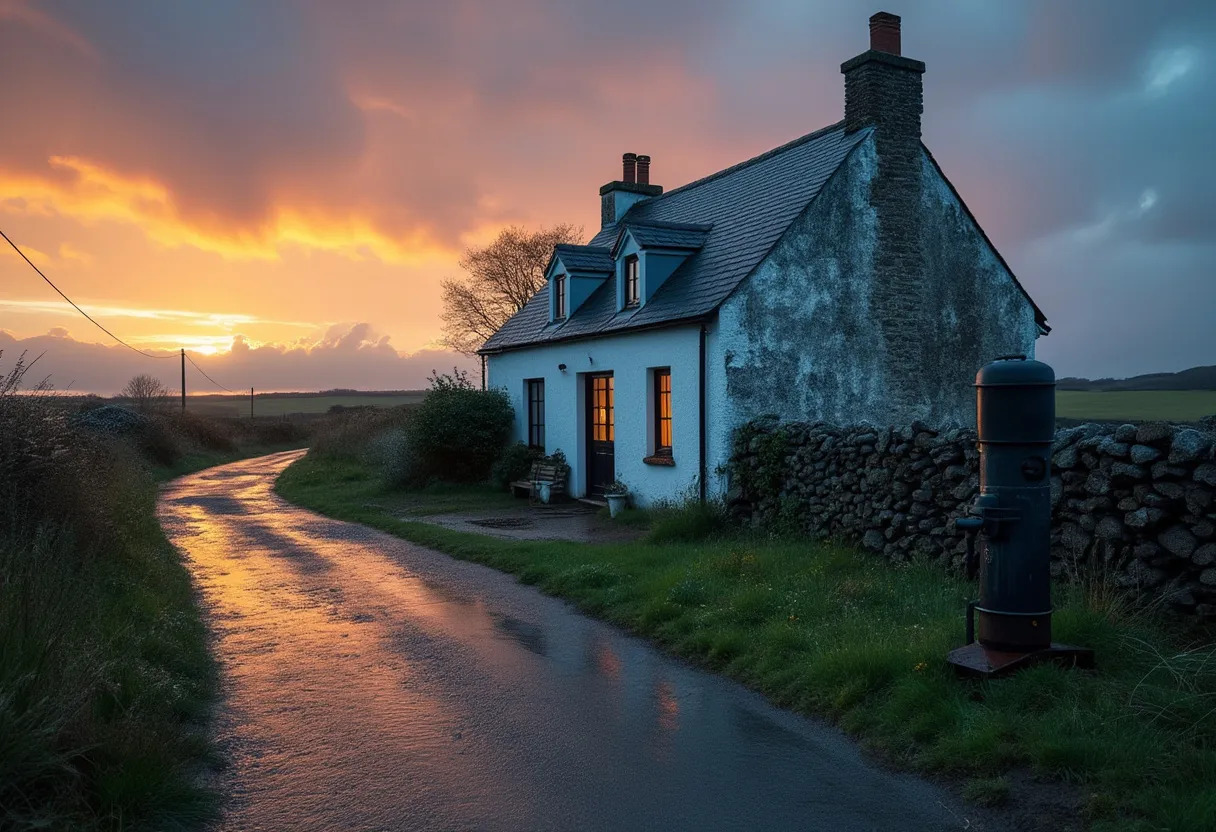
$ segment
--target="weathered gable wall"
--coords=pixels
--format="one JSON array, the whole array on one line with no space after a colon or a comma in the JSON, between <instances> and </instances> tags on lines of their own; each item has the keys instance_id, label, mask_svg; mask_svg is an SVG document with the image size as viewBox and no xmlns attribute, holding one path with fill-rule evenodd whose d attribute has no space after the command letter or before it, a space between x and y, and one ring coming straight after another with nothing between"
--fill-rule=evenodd
<instances>
[{"instance_id":1,"label":"weathered gable wall","mask_svg":"<svg viewBox=\"0 0 1216 832\"><path fill-rule=\"evenodd\" d=\"M923 157L920 226L923 261L923 294L916 302L915 326L900 321L901 346L915 348L917 372L892 372L886 333L880 323L873 281L880 217L873 207L872 190L878 167L872 139L855 150L811 206L792 226L754 274L721 308L721 352L710 357L722 367L731 425L771 413L783 419L822 420L837 423L905 424L918 419L931 424L974 424L973 379L978 368L1000 354L1023 353L1033 357L1036 330L1033 309L929 159Z\"/></svg>"},{"instance_id":2,"label":"weathered gable wall","mask_svg":"<svg viewBox=\"0 0 1216 832\"><path fill-rule=\"evenodd\" d=\"M711 356L711 374L721 366L726 396L725 417L732 427L767 413L786 419L810 418L849 421L873 418L884 409L879 332L870 313L872 287L867 277L872 271L877 230L875 214L868 204L869 184L877 167L872 141L868 141L854 151L810 206L792 225L767 258L720 309L718 349Z\"/></svg>"},{"instance_id":3,"label":"weathered gable wall","mask_svg":"<svg viewBox=\"0 0 1216 832\"><path fill-rule=\"evenodd\" d=\"M953 421L973 426L975 413L974 379L978 369L1000 355L1023 354L1033 359L1037 329L1033 307L928 156L922 156L922 234L927 303L923 304L925 316L923 337L917 341L920 365L931 369L914 381L923 410L893 424L909 423L916 417L935 425Z\"/></svg>"}]
</instances>

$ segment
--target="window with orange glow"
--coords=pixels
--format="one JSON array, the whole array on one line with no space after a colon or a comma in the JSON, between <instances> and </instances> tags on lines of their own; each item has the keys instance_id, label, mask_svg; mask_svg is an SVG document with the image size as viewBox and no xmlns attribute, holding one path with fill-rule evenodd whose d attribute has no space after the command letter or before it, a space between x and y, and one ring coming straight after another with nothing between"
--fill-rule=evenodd
<instances>
[{"instance_id":1,"label":"window with orange glow","mask_svg":"<svg viewBox=\"0 0 1216 832\"><path fill-rule=\"evenodd\" d=\"M670 455L672 451L672 414L671 391L671 374L669 368L654 370L654 376L655 406L654 410L655 422L655 455Z\"/></svg>"},{"instance_id":2,"label":"window with orange glow","mask_svg":"<svg viewBox=\"0 0 1216 832\"><path fill-rule=\"evenodd\" d=\"M614 441L614 393L613 376L598 376L592 378L592 440L597 441Z\"/></svg>"}]
</instances>

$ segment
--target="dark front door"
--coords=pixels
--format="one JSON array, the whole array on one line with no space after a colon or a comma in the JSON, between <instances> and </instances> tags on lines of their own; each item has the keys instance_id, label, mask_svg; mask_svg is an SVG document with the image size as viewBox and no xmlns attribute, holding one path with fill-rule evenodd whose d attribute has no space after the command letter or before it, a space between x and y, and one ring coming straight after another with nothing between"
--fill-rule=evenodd
<instances>
[{"instance_id":1,"label":"dark front door","mask_svg":"<svg viewBox=\"0 0 1216 832\"><path fill-rule=\"evenodd\" d=\"M614 398L612 374L598 374L588 376L586 385L587 399L587 472L587 496L602 496L607 486L615 480L614 441Z\"/></svg>"}]
</instances>

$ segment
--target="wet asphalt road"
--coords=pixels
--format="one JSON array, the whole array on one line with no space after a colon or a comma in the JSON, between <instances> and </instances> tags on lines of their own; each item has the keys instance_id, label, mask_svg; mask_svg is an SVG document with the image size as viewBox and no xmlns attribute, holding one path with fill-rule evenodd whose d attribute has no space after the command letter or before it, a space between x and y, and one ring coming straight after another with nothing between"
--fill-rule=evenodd
<instances>
[{"instance_id":1,"label":"wet asphalt road","mask_svg":"<svg viewBox=\"0 0 1216 832\"><path fill-rule=\"evenodd\" d=\"M700 672L501 573L437 553L366 528L325 518L285 503L270 491L274 478L299 451L223 465L167 484L158 507L165 530L184 554L205 602L224 678L225 698L218 717L221 745L233 764L220 775L228 800L225 830L255 830L935 830L969 828L956 799L928 783L877 768L835 730L775 708L737 684Z\"/></svg>"}]
</instances>

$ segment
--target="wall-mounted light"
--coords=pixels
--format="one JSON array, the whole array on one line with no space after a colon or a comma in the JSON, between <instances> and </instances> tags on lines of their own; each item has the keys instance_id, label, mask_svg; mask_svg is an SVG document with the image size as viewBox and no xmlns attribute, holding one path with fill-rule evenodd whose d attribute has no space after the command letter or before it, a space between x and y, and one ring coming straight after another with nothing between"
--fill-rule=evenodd
<instances>
[{"instance_id":1,"label":"wall-mounted light","mask_svg":"<svg viewBox=\"0 0 1216 832\"><path fill-rule=\"evenodd\" d=\"M565 372L567 368L567 365L563 363L559 363L558 367L558 371Z\"/></svg>"},{"instance_id":2,"label":"wall-mounted light","mask_svg":"<svg viewBox=\"0 0 1216 832\"><path fill-rule=\"evenodd\" d=\"M589 354L588 353L588 358L589 364L593 364L594 362L592 356Z\"/></svg>"}]
</instances>

